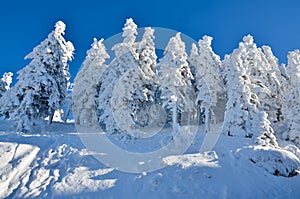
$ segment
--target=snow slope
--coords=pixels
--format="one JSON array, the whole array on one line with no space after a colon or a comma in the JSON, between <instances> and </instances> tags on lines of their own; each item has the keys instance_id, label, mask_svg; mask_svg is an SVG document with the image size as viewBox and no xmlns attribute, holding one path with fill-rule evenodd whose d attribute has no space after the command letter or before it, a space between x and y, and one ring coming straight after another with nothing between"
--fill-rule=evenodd
<instances>
[{"instance_id":1,"label":"snow slope","mask_svg":"<svg viewBox=\"0 0 300 199\"><path fill-rule=\"evenodd\" d=\"M125 173L109 168L97 161L83 145L73 124L54 123L50 126L44 124L40 132L33 135L12 133L13 128L10 121L1 121L0 128L0 198L145 198L272 198L300 198L300 174L290 178L271 174L289 173L288 169L299 168L299 149L289 146L287 150L280 149L276 150L255 146L246 146L247 139L241 141L240 138L221 135L213 151L198 153L204 138L203 127L199 128L195 141L185 155L164 157L166 167L157 171L139 174Z\"/></svg>"}]
</instances>

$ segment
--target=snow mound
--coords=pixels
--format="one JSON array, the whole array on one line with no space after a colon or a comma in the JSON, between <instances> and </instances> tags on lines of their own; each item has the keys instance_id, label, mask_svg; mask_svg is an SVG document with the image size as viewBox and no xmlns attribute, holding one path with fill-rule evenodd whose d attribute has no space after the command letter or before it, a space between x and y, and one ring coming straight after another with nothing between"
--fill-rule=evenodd
<instances>
[{"instance_id":1,"label":"snow mound","mask_svg":"<svg viewBox=\"0 0 300 199\"><path fill-rule=\"evenodd\" d=\"M236 157L239 158L243 159L247 159L257 166L276 176L292 177L297 175L298 173L299 175L300 167L300 161L298 157L293 153L289 151L282 149L274 148L259 146L249 146L251 147L247 147L240 149L238 149L235 154Z\"/></svg>"},{"instance_id":2,"label":"snow mound","mask_svg":"<svg viewBox=\"0 0 300 199\"><path fill-rule=\"evenodd\" d=\"M209 152L193 154L187 154L175 156L169 156L163 159L164 163L168 165L169 166L177 165L184 169L192 167L199 167L203 166L210 167L219 167L218 162L218 158L217 154L213 151Z\"/></svg>"}]
</instances>

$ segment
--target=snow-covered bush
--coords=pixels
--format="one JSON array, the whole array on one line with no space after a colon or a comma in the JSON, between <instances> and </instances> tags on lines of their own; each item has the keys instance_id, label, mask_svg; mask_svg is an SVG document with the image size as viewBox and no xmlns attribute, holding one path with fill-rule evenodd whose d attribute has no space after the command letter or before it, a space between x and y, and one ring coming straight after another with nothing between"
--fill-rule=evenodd
<instances>
[{"instance_id":1,"label":"snow-covered bush","mask_svg":"<svg viewBox=\"0 0 300 199\"><path fill-rule=\"evenodd\" d=\"M50 33L47 38L34 48L35 49L24 58L33 60L24 68L18 72L18 81L14 87L7 91L7 95L3 96L0 101L1 114L17 122L17 131L25 132L29 131L34 122L35 119L43 119L49 116L49 122L51 123L55 110L60 108L67 94L67 86L69 82L69 75L67 62L72 59L74 48L71 42L67 42L63 37L65 29L65 25L62 21L58 21L55 26L55 30Z\"/></svg>"}]
</instances>

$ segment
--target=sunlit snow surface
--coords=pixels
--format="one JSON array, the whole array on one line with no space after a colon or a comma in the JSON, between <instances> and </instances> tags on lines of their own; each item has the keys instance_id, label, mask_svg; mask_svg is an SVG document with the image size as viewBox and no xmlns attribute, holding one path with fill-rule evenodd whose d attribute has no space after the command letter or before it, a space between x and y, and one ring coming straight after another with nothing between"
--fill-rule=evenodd
<instances>
[{"instance_id":1,"label":"sunlit snow surface","mask_svg":"<svg viewBox=\"0 0 300 199\"><path fill-rule=\"evenodd\" d=\"M95 159L90 152L84 148L73 124L56 123L50 126L44 125L40 133L29 135L24 135L12 133L12 123L6 121L0 123L0 198L145 198L270 198L300 198L300 175L288 178L271 174L277 169L283 173L290 169L299 167L299 152L297 148L289 146L289 151L281 149L276 150L268 148L253 146L247 146L247 139L243 140L239 138L221 135L213 151L198 153L204 138L203 127L199 128L195 141L184 155L170 156L163 159L166 165L163 169L149 173L134 174L122 172L106 167ZM154 148L158 143L153 143Z\"/></svg>"}]
</instances>

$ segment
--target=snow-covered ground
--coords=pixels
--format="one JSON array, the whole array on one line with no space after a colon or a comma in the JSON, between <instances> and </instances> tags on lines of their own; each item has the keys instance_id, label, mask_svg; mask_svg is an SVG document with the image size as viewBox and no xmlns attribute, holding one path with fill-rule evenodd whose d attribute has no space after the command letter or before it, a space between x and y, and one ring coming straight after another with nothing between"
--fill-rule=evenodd
<instances>
[{"instance_id":1,"label":"snow-covered ground","mask_svg":"<svg viewBox=\"0 0 300 199\"><path fill-rule=\"evenodd\" d=\"M153 172L138 174L121 172L107 167L94 158L89 151L85 148L77 134L74 124L55 123L50 126L45 124L38 134L20 134L12 133L13 128L11 121L1 121L0 129L0 198L145 198L270 198L300 198L300 174L293 177L283 177L282 174L293 174L292 170L299 168L299 149L289 146L288 150L267 148L256 146L247 146L247 139L241 140L240 138L221 135L213 151L198 153L204 138L203 127L199 128L195 141L184 155L164 157L165 168Z\"/></svg>"}]
</instances>

